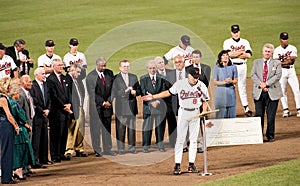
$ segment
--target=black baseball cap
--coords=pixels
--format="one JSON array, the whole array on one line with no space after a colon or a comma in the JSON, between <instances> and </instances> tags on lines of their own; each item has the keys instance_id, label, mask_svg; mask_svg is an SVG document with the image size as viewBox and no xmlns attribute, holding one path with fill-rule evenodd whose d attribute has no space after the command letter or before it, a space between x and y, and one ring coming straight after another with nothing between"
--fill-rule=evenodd
<instances>
[{"instance_id":1,"label":"black baseball cap","mask_svg":"<svg viewBox=\"0 0 300 186\"><path fill-rule=\"evenodd\" d=\"M236 33L239 31L240 31L239 25L232 25L231 28L231 32Z\"/></svg>"},{"instance_id":2,"label":"black baseball cap","mask_svg":"<svg viewBox=\"0 0 300 186\"><path fill-rule=\"evenodd\" d=\"M199 72L199 68L195 67L189 69L189 74L191 75L196 79L198 79L200 76Z\"/></svg>"},{"instance_id":3,"label":"black baseball cap","mask_svg":"<svg viewBox=\"0 0 300 186\"><path fill-rule=\"evenodd\" d=\"M69 42L70 45L76 46L80 43L78 43L78 39L75 38L71 38Z\"/></svg>"},{"instance_id":4,"label":"black baseball cap","mask_svg":"<svg viewBox=\"0 0 300 186\"><path fill-rule=\"evenodd\" d=\"M6 48L3 43L0 43L0 50L5 50Z\"/></svg>"},{"instance_id":5,"label":"black baseball cap","mask_svg":"<svg viewBox=\"0 0 300 186\"><path fill-rule=\"evenodd\" d=\"M184 45L188 46L191 45L190 41L190 37L186 35L184 35L181 37L181 41Z\"/></svg>"},{"instance_id":6,"label":"black baseball cap","mask_svg":"<svg viewBox=\"0 0 300 186\"><path fill-rule=\"evenodd\" d=\"M45 42L45 46L51 47L56 45L55 44L53 40L48 40Z\"/></svg>"},{"instance_id":7,"label":"black baseball cap","mask_svg":"<svg viewBox=\"0 0 300 186\"><path fill-rule=\"evenodd\" d=\"M282 32L280 35L280 39L284 40L288 40L288 33L286 32Z\"/></svg>"}]
</instances>

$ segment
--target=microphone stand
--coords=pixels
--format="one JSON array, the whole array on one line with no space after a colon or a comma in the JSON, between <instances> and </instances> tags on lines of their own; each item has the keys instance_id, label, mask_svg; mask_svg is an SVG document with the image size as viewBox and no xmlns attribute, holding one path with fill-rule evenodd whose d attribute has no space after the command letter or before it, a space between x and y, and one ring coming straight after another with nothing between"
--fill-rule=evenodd
<instances>
[{"instance_id":1,"label":"microphone stand","mask_svg":"<svg viewBox=\"0 0 300 186\"><path fill-rule=\"evenodd\" d=\"M200 115L200 125L202 133L202 139L203 145L202 143L203 149L203 161L204 171L201 173L200 171L199 175L204 176L211 176L212 174L207 171L207 152L206 137L205 124L205 120L208 114ZM197 87L201 95L202 99L202 101L206 103L208 110L208 111L212 111L212 110L209 105L207 101L208 101L208 97L202 92L200 87Z\"/></svg>"}]
</instances>

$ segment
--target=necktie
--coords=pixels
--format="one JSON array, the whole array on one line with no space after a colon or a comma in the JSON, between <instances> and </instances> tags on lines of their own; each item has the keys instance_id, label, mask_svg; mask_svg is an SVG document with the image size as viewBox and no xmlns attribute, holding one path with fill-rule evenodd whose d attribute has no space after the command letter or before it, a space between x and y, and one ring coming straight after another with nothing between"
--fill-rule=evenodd
<instances>
[{"instance_id":1,"label":"necktie","mask_svg":"<svg viewBox=\"0 0 300 186\"><path fill-rule=\"evenodd\" d=\"M80 106L82 106L82 102L81 91L80 91L78 83L76 79L73 79L73 80L76 90L78 94Z\"/></svg>"},{"instance_id":2,"label":"necktie","mask_svg":"<svg viewBox=\"0 0 300 186\"><path fill-rule=\"evenodd\" d=\"M30 105L30 118L32 119L34 117L35 113L34 111L33 100L29 92L28 93L28 97Z\"/></svg>"},{"instance_id":3,"label":"necktie","mask_svg":"<svg viewBox=\"0 0 300 186\"><path fill-rule=\"evenodd\" d=\"M264 62L263 76L263 82L266 82L268 71L267 61Z\"/></svg>"},{"instance_id":4,"label":"necktie","mask_svg":"<svg viewBox=\"0 0 300 186\"><path fill-rule=\"evenodd\" d=\"M46 106L46 99L45 94L44 83L41 84L42 89L42 93L43 97L44 106Z\"/></svg>"},{"instance_id":5,"label":"necktie","mask_svg":"<svg viewBox=\"0 0 300 186\"><path fill-rule=\"evenodd\" d=\"M63 81L61 73L59 76L60 85L62 90L63 90Z\"/></svg>"},{"instance_id":6,"label":"necktie","mask_svg":"<svg viewBox=\"0 0 300 186\"><path fill-rule=\"evenodd\" d=\"M156 84L156 82L154 76L152 76L152 80L151 81L154 88Z\"/></svg>"},{"instance_id":7,"label":"necktie","mask_svg":"<svg viewBox=\"0 0 300 186\"><path fill-rule=\"evenodd\" d=\"M123 78L125 83L128 88L129 85L128 74L123 74Z\"/></svg>"},{"instance_id":8,"label":"necktie","mask_svg":"<svg viewBox=\"0 0 300 186\"><path fill-rule=\"evenodd\" d=\"M104 76L101 72L100 77L100 78L104 87L105 89L106 87L106 83L104 77Z\"/></svg>"},{"instance_id":9,"label":"necktie","mask_svg":"<svg viewBox=\"0 0 300 186\"><path fill-rule=\"evenodd\" d=\"M178 81L179 80L183 79L182 78L182 71L179 71Z\"/></svg>"}]
</instances>

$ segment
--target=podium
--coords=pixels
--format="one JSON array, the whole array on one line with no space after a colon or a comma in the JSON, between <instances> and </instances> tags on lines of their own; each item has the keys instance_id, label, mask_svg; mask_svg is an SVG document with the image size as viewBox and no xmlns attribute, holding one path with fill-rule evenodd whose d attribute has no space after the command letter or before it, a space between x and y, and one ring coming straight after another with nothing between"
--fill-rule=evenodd
<instances>
[{"instance_id":1,"label":"podium","mask_svg":"<svg viewBox=\"0 0 300 186\"><path fill-rule=\"evenodd\" d=\"M201 129L203 136L202 134L203 140L203 165L204 167L203 172L200 172L199 175L204 176L211 176L212 174L207 171L207 151L206 138L206 134L205 127L206 129L205 123L205 119L207 115L220 111L218 109L216 110L212 110L205 112L203 112L189 119L191 120L196 118L200 118L200 125Z\"/></svg>"}]
</instances>

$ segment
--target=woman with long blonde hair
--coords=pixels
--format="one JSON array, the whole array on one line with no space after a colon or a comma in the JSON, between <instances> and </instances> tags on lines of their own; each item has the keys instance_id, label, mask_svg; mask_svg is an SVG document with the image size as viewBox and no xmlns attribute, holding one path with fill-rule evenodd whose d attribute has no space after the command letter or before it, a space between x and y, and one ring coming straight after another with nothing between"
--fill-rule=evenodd
<instances>
[{"instance_id":1,"label":"woman with long blonde hair","mask_svg":"<svg viewBox=\"0 0 300 186\"><path fill-rule=\"evenodd\" d=\"M13 167L13 157L14 137L14 130L18 135L19 133L19 128L11 113L9 108L8 99L6 95L9 89L10 82L10 78L5 77L5 78L0 79L0 135L1 157L1 169L2 173L1 182L3 184L12 184L17 183L12 179Z\"/></svg>"}]
</instances>

